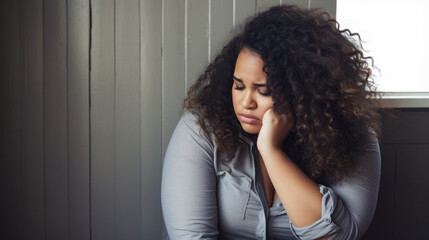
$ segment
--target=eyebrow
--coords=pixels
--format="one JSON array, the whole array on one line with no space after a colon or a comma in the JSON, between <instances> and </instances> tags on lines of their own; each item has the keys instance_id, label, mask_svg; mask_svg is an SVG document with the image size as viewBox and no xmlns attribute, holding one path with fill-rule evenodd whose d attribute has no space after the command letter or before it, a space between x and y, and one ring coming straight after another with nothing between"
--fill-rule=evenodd
<instances>
[{"instance_id":1,"label":"eyebrow","mask_svg":"<svg viewBox=\"0 0 429 240\"><path fill-rule=\"evenodd\" d=\"M267 85L265 82L264 84L254 83L253 85L257 87L267 87ZM243 80L240 79L233 75L233 79L241 83L243 83Z\"/></svg>"}]
</instances>

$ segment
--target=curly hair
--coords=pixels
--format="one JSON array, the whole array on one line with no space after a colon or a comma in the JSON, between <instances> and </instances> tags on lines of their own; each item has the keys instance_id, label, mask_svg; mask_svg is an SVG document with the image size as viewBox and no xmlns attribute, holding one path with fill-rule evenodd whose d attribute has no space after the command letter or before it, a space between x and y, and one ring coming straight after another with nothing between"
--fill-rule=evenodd
<instances>
[{"instance_id":1,"label":"curly hair","mask_svg":"<svg viewBox=\"0 0 429 240\"><path fill-rule=\"evenodd\" d=\"M381 118L377 101L372 100L380 97L375 88L369 63L372 58L364 56L360 36L347 29L340 31L338 22L327 13L319 9L306 10L293 6L282 5L273 7L248 20L241 32L231 39L190 89L183 103L184 110L192 111L198 114L198 123L206 133L213 132L219 149L225 152L230 159L241 145L239 134L242 129L233 109L231 92L236 59L240 51L245 48L257 53L264 62L263 70L267 78L267 84L274 102L274 111L287 114L295 124L293 131L284 142L283 149L304 172L314 180L321 183L335 183L345 177L355 168L358 157L363 154L369 137L380 136Z\"/></svg>"}]
</instances>

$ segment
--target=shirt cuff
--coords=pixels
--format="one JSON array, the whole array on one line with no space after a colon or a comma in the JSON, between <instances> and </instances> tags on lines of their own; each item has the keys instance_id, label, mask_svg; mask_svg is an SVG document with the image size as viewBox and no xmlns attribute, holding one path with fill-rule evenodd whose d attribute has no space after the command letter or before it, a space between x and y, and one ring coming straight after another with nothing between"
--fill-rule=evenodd
<instances>
[{"instance_id":1,"label":"shirt cuff","mask_svg":"<svg viewBox=\"0 0 429 240\"><path fill-rule=\"evenodd\" d=\"M337 204L337 197L333 190L323 185L319 185L319 189L322 196L322 214L321 218L312 224L308 226L302 227L294 227L291 221L290 223L290 227L294 236L298 239L304 240L309 239L315 239L331 235L339 231L340 227L335 224L331 218Z\"/></svg>"}]
</instances>

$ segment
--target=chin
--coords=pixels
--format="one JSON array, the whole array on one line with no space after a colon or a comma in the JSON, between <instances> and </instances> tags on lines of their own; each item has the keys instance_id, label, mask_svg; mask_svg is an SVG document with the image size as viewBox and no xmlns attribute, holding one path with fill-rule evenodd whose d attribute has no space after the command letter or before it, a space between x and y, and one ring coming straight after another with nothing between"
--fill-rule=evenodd
<instances>
[{"instance_id":1,"label":"chin","mask_svg":"<svg viewBox=\"0 0 429 240\"><path fill-rule=\"evenodd\" d=\"M259 126L252 125L242 124L242 127L244 131L250 134L258 134L260 130L261 127Z\"/></svg>"}]
</instances>

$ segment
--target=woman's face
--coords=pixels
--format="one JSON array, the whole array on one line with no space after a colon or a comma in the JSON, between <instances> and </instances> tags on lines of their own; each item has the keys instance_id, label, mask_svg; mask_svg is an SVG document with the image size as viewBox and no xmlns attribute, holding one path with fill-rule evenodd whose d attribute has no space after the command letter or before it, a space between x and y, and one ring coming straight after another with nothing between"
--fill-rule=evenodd
<instances>
[{"instance_id":1,"label":"woman's face","mask_svg":"<svg viewBox=\"0 0 429 240\"><path fill-rule=\"evenodd\" d=\"M242 127L247 133L254 134L258 134L262 126L262 118L267 110L273 107L273 100L267 86L266 76L262 69L263 67L263 62L258 54L246 48L243 48L238 55L233 76L232 97L234 110L237 117L240 122Z\"/></svg>"}]
</instances>

